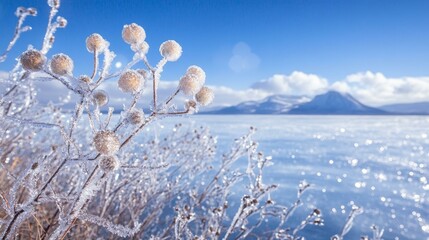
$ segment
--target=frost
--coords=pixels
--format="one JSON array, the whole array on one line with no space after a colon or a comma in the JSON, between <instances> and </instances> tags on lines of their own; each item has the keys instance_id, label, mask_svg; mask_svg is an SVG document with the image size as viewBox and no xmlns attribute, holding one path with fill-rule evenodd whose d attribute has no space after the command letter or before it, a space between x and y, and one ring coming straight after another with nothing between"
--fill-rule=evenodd
<instances>
[{"instance_id":1,"label":"frost","mask_svg":"<svg viewBox=\"0 0 429 240\"><path fill-rule=\"evenodd\" d=\"M121 237L130 237L134 235L138 232L141 225L142 224L136 223L134 223L134 227L130 228L116 224L115 224L97 216L88 214L83 214L79 216L82 220L91 222L95 224L99 225L105 228L111 232L112 233Z\"/></svg>"},{"instance_id":2,"label":"frost","mask_svg":"<svg viewBox=\"0 0 429 240\"><path fill-rule=\"evenodd\" d=\"M272 164L272 158L258 150L258 143L252 139L256 129L252 127L246 135L237 139L226 153L217 153L217 141L208 128L177 123L171 130L161 124L166 117L185 116L195 113L213 100L213 92L205 87L205 73L200 67L190 66L176 89L165 101L158 99L158 87L165 65L180 58L183 48L173 40L165 41L160 48L162 59L155 65L151 65L146 56L149 46L144 40L143 33L139 27L136 32L125 32L124 39L131 44L133 58L123 69L110 73L110 67L115 55L109 48L109 43L98 34L89 35L86 42L93 64L91 72L79 77L73 76L71 63L65 68L56 69L47 67L44 61L32 68L25 64L18 63L0 83L0 185L0 236L4 239L29 239L40 233L40 239L62 239L115 238L114 234L120 237L139 239L166 239L174 236L179 239L246 239L262 233L266 238L301 239L300 232L309 225L322 225L321 211L315 208L297 224L293 225L288 221L297 209L306 203L305 193L311 185L303 180L299 186L296 200L288 206L279 205L272 194L279 186L265 176L265 169ZM56 30L67 26L67 20L57 15L60 5L60 0L49 0L50 11L48 24L38 60L44 59L54 43ZM133 72L133 78L119 84L120 88L130 93L120 115L115 115L108 101L108 92L103 91L106 81L117 81L128 72ZM53 99L48 105L38 102L36 96L41 93L34 84L39 81L49 82L58 81L69 93L59 101ZM0 61L5 61L7 53L21 34L31 28L22 25L26 15L36 16L36 9L19 7L17 11L18 21L17 32ZM350 230L353 220L360 212L356 208L348 219L339 236L343 236ZM182 107L172 104L181 91L190 96ZM144 89L144 81L152 81L152 89ZM383 231L374 228L374 236L381 236ZM101 72L98 65L100 56L104 57ZM136 64L141 64L146 69L135 69ZM266 223L270 220L274 220L275 225ZM243 162L248 166L242 170ZM149 98L142 90L149 92ZM162 128L169 131L160 133ZM30 46L28 51L36 51ZM151 109L144 113L141 109ZM238 188L242 193L234 193ZM108 110L106 115L103 106Z\"/></svg>"}]
</instances>

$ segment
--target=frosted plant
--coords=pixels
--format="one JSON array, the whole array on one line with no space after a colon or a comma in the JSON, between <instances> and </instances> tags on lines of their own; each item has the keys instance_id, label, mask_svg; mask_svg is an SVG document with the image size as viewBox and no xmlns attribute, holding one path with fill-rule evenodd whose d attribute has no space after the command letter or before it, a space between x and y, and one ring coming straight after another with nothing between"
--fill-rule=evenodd
<instances>
[{"instance_id":1,"label":"frosted plant","mask_svg":"<svg viewBox=\"0 0 429 240\"><path fill-rule=\"evenodd\" d=\"M340 233L335 235L331 237L331 240L343 240L345 235L349 232L352 227L355 217L363 213L363 209L360 207L354 205L353 207L352 205L352 209L348 217L347 218L345 223Z\"/></svg>"},{"instance_id":2,"label":"frosted plant","mask_svg":"<svg viewBox=\"0 0 429 240\"><path fill-rule=\"evenodd\" d=\"M246 135L236 140L230 151L222 155L221 161L215 161L217 139L210 134L209 129L192 126L188 127L177 124L167 135L140 134L150 126L154 126L165 117L187 115L197 112L198 108L210 104L214 97L213 91L205 86L206 75L203 69L194 65L186 70L175 91L164 101L158 100L158 84L165 65L178 60L183 52L181 46L172 39L162 43L159 49L162 59L155 65L151 65L146 55L149 50L145 30L136 23L126 24L122 30L122 37L133 52L133 59L120 71L110 73L110 67L115 55L108 41L96 32L87 37L85 44L88 51L93 57L93 71L87 75L73 76L73 59L62 53L54 54L50 60L46 57L54 42L56 30L67 26L67 19L57 16L60 5L60 0L48 0L50 11L46 33L40 50L30 47L20 55L19 60L6 79L1 79L0 110L0 235L2 239L22 238L51 239L79 238L86 239L128 237L140 239L245 239L258 234L270 239L301 239L300 232L308 225L322 225L321 211L315 208L296 226L290 226L289 221L294 212L303 204L301 198L310 185L303 181L298 188L297 200L290 206L282 206L271 198L271 193L279 186L264 182L263 173L265 168L271 165L271 158L256 150L258 145L253 139L254 128ZM56 81L77 98L74 109L70 110L63 105L71 103L71 97L65 96L62 101L43 105L37 101L38 88L36 84L41 81L45 82ZM122 110L109 107L109 93L99 88L108 80L115 80L121 90L129 94L129 101ZM17 13L19 20L15 37L0 59L1 63L21 33L29 29L21 26L26 16L37 14L34 8L18 8ZM245 189L245 193L238 201L239 207L229 203L235 201L232 193L238 188ZM181 107L172 103L180 93L188 97ZM235 169L235 162L247 161L247 169ZM143 91L151 91L151 99L142 99ZM270 219L276 219L277 225L273 227L265 222ZM139 61L145 65L145 69L133 69ZM147 81L152 81L152 89L144 88ZM141 105L149 107L151 111L143 112ZM103 106L108 109L106 114L100 111ZM347 233L348 227L341 232L341 237ZM122 113L113 116L115 110ZM104 62L98 62L101 55Z\"/></svg>"},{"instance_id":3,"label":"frosted plant","mask_svg":"<svg viewBox=\"0 0 429 240\"><path fill-rule=\"evenodd\" d=\"M5 61L7 57L7 55L16 43L22 33L31 30L31 26L22 26L27 16L36 16L37 14L37 10L33 8L30 8L18 7L15 13L15 14L18 18L18 20L13 37L5 51L0 55L0 63Z\"/></svg>"},{"instance_id":4,"label":"frosted plant","mask_svg":"<svg viewBox=\"0 0 429 240\"><path fill-rule=\"evenodd\" d=\"M171 177L175 175L165 169L173 165L174 160L153 151L144 156L162 160L149 165L140 161L139 154L133 154L134 138L149 124L163 116L189 114L195 111L188 108L177 111L171 102L178 92L174 93L163 104L157 104L157 84L166 61L176 61L181 55L181 46L173 40L164 42L160 48L163 59L153 68L145 57L150 45L144 42L146 33L143 28L135 23L124 26L122 34L124 39L135 53L134 59L120 72L108 73L115 55L109 48L109 43L100 35L95 33L86 38L86 48L94 57L94 69L91 74L78 77L73 76L73 60L65 54L55 54L48 63L46 55L54 42L54 34L58 28L66 27L67 21L60 16L54 20L60 6L60 0L51 0L47 2L51 8L47 29L41 50L30 48L19 57L19 62L10 73L10 78L1 80L7 90L1 95L1 153L2 207L0 232L3 238L10 238L17 233L21 236L31 236L32 229L25 228L31 226L42 232L41 238L62 238L70 234L78 234L71 231L78 221L92 222L120 236L131 236L144 229L141 223L143 210L148 209L138 204L134 206L141 211L133 211L133 227L117 225L107 219L105 213L112 207L120 207L124 202L115 202L111 198L104 199L115 205L107 205L98 213L90 214L88 206L94 202L102 202L98 195L101 189L107 194L119 187L129 191L135 191L135 185L116 185L112 179L119 179L114 174L119 171L121 181L133 183L133 168L139 171L134 175L148 177L140 172L150 172L159 169L159 176ZM41 105L34 99L37 92L35 85L36 81L58 81L73 94L79 97L74 110L65 115L60 105ZM123 113L116 124L112 121L113 108L105 115L100 112L100 107L108 104L108 92L98 89L106 79L118 78L119 89L133 94L130 104L124 108ZM141 96L145 79L153 81L153 110L147 117L136 106ZM25 29L20 28L26 15L36 15L36 9L18 8L17 14L20 18L13 44ZM140 191L156 193L167 185L163 180L152 192L147 184ZM170 203L171 198L167 198L153 213L161 214ZM132 66L142 60L148 69L133 70ZM160 143L151 141L147 146L157 150ZM99 73L99 55L104 55L103 67ZM202 161L208 157L197 155L189 150L189 154ZM187 171L198 169L199 161L194 161L195 167L186 167ZM194 138L195 147L200 147L201 140ZM85 126L84 122L89 122L89 132ZM165 152L176 156L173 150ZM179 194L179 189L173 188L175 194ZM206 142L209 146L213 147L214 142ZM120 197L134 195L130 192ZM151 221L144 224L153 226ZM181 149L192 149L187 146ZM36 219L28 218L34 215Z\"/></svg>"}]
</instances>

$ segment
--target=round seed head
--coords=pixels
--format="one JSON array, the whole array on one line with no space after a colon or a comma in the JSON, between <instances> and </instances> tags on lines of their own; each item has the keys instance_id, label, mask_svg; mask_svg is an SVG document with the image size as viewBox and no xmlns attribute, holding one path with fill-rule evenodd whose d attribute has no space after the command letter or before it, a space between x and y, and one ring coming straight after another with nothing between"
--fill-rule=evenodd
<instances>
[{"instance_id":1,"label":"round seed head","mask_svg":"<svg viewBox=\"0 0 429 240\"><path fill-rule=\"evenodd\" d=\"M66 19L60 16L58 16L56 20L59 26L59 27L64 28L66 27L68 22L67 21Z\"/></svg>"},{"instance_id":2,"label":"round seed head","mask_svg":"<svg viewBox=\"0 0 429 240\"><path fill-rule=\"evenodd\" d=\"M121 91L126 92L134 93L140 91L143 81L144 81L143 76L136 71L134 70L126 70L120 77L118 81L118 87L119 87Z\"/></svg>"},{"instance_id":3,"label":"round seed head","mask_svg":"<svg viewBox=\"0 0 429 240\"><path fill-rule=\"evenodd\" d=\"M107 46L107 42L104 40L102 36L96 33L92 33L86 40L86 46L88 51L92 53L95 51L98 53L102 52Z\"/></svg>"},{"instance_id":4,"label":"round seed head","mask_svg":"<svg viewBox=\"0 0 429 240\"><path fill-rule=\"evenodd\" d=\"M22 66L25 70L33 72L42 70L45 62L46 60L45 56L40 52L36 50L32 49L28 50L21 54L20 61L20 62Z\"/></svg>"},{"instance_id":5,"label":"round seed head","mask_svg":"<svg viewBox=\"0 0 429 240\"><path fill-rule=\"evenodd\" d=\"M200 91L195 95L197 102L203 106L205 106L209 104L213 101L214 97L214 93L213 90L207 87L202 87Z\"/></svg>"},{"instance_id":6,"label":"round seed head","mask_svg":"<svg viewBox=\"0 0 429 240\"><path fill-rule=\"evenodd\" d=\"M102 90L97 90L93 92L93 99L96 105L99 105L97 106L101 107L107 104L108 102L108 96L106 92Z\"/></svg>"},{"instance_id":7,"label":"round seed head","mask_svg":"<svg viewBox=\"0 0 429 240\"><path fill-rule=\"evenodd\" d=\"M15 13L16 16L19 17L27 11L28 10L24 7L18 7Z\"/></svg>"},{"instance_id":8,"label":"round seed head","mask_svg":"<svg viewBox=\"0 0 429 240\"><path fill-rule=\"evenodd\" d=\"M37 14L37 9L33 8L27 8L27 10L29 14L29 15L34 16L38 15Z\"/></svg>"},{"instance_id":9,"label":"round seed head","mask_svg":"<svg viewBox=\"0 0 429 240\"><path fill-rule=\"evenodd\" d=\"M58 9L60 6L60 0L48 0L48 4L50 7Z\"/></svg>"},{"instance_id":10,"label":"round seed head","mask_svg":"<svg viewBox=\"0 0 429 240\"><path fill-rule=\"evenodd\" d=\"M175 61L179 59L182 53L182 48L176 41L172 40L168 40L161 44L160 48L160 52L163 57L168 61Z\"/></svg>"},{"instance_id":11,"label":"round seed head","mask_svg":"<svg viewBox=\"0 0 429 240\"><path fill-rule=\"evenodd\" d=\"M102 156L99 161L99 168L105 172L110 172L115 170L118 169L120 164L118 159L116 156L112 155L108 156Z\"/></svg>"},{"instance_id":12,"label":"round seed head","mask_svg":"<svg viewBox=\"0 0 429 240\"><path fill-rule=\"evenodd\" d=\"M191 65L187 70L187 74L193 74L195 76L196 80L200 81L201 85L204 85L206 77L206 75L204 71L201 67L195 65Z\"/></svg>"},{"instance_id":13,"label":"round seed head","mask_svg":"<svg viewBox=\"0 0 429 240\"><path fill-rule=\"evenodd\" d=\"M103 155L112 155L116 153L119 150L120 146L119 138L117 136L114 132L106 130L102 130L102 131L97 132L93 140L94 144L95 147L98 152Z\"/></svg>"},{"instance_id":14,"label":"round seed head","mask_svg":"<svg viewBox=\"0 0 429 240\"><path fill-rule=\"evenodd\" d=\"M144 115L143 111L142 111L138 109L134 109L128 113L127 120L133 125L138 125L143 123L144 119Z\"/></svg>"},{"instance_id":15,"label":"round seed head","mask_svg":"<svg viewBox=\"0 0 429 240\"><path fill-rule=\"evenodd\" d=\"M179 89L186 95L191 96L196 94L200 90L202 86L200 80L199 82L193 74L186 74L180 79L179 84Z\"/></svg>"},{"instance_id":16,"label":"round seed head","mask_svg":"<svg viewBox=\"0 0 429 240\"><path fill-rule=\"evenodd\" d=\"M58 75L62 75L71 74L73 70L74 66L72 59L68 56L64 54L57 54L53 56L51 61L50 63L50 67L52 72Z\"/></svg>"},{"instance_id":17,"label":"round seed head","mask_svg":"<svg viewBox=\"0 0 429 240\"><path fill-rule=\"evenodd\" d=\"M122 37L125 42L129 44L136 44L141 43L145 40L146 36L145 30L142 27L135 23L133 23L129 25L124 25L122 32Z\"/></svg>"},{"instance_id":18,"label":"round seed head","mask_svg":"<svg viewBox=\"0 0 429 240\"><path fill-rule=\"evenodd\" d=\"M88 83L88 84L92 81L90 77L86 75L82 75L78 77L80 78L79 79L81 82Z\"/></svg>"}]
</instances>

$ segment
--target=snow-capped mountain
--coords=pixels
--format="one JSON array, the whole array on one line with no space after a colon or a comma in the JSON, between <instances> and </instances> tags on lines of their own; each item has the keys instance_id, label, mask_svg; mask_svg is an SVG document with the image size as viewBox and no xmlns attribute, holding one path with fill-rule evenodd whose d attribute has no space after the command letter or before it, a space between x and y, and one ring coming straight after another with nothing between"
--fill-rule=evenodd
<instances>
[{"instance_id":1,"label":"snow-capped mountain","mask_svg":"<svg viewBox=\"0 0 429 240\"><path fill-rule=\"evenodd\" d=\"M388 114L385 111L375 108L367 106L361 103L349 94L341 93L334 91L329 91L324 94L318 95L311 101L297 106L287 113L292 114Z\"/></svg>"},{"instance_id":2,"label":"snow-capped mountain","mask_svg":"<svg viewBox=\"0 0 429 240\"><path fill-rule=\"evenodd\" d=\"M285 114L296 105L304 103L310 101L309 97L297 96L274 95L266 98L260 101L250 101L244 102L234 106L228 107L223 108L215 111L204 112L202 113L219 114Z\"/></svg>"},{"instance_id":3,"label":"snow-capped mountain","mask_svg":"<svg viewBox=\"0 0 429 240\"><path fill-rule=\"evenodd\" d=\"M215 111L203 112L209 114L390 114L382 110L364 105L350 95L341 93L334 91L328 91L330 92L315 96L312 100L307 97L299 96L274 95L266 98L260 101L249 101L233 106L220 109Z\"/></svg>"}]
</instances>

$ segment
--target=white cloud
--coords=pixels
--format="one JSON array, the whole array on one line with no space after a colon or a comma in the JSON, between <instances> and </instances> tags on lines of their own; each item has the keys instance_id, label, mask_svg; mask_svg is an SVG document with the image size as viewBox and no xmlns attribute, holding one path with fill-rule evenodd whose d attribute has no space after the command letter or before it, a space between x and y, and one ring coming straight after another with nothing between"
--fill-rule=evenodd
<instances>
[{"instance_id":1,"label":"white cloud","mask_svg":"<svg viewBox=\"0 0 429 240\"><path fill-rule=\"evenodd\" d=\"M246 101L259 100L271 95L271 93L263 90L254 89L250 88L242 90L237 90L223 86L209 86L214 90L215 98L213 102L213 106L226 106L235 105L242 102Z\"/></svg>"},{"instance_id":2,"label":"white cloud","mask_svg":"<svg viewBox=\"0 0 429 240\"><path fill-rule=\"evenodd\" d=\"M395 103L409 103L423 101L429 101L429 77L409 77L389 78L381 73L375 73L370 71L357 73L346 76L344 80L338 81L329 85L327 80L317 75L295 71L289 75L276 74L269 78L254 83L252 87L244 89L234 89L224 86L210 86L215 91L215 98L212 106L228 106L237 104L245 101L260 100L266 97L274 94L297 95L313 96L324 92L329 89L331 89L349 93L360 101L371 106L378 106ZM37 97L39 101L45 104L50 101L57 103L61 102L69 96L69 91L58 81L37 81L36 86L40 90ZM108 93L110 98L108 106L118 109L122 109L123 104L128 104L131 100L131 95L122 92L118 89L116 80L112 79L103 83L100 87ZM161 102L177 90L178 81L160 81L158 91L158 101ZM152 103L152 85L150 82L145 85L146 90L138 102L141 107L148 108ZM190 98L179 93L174 102L178 108L182 108L185 99ZM78 99L75 93L70 94L72 98L70 103L65 106L73 108L75 103ZM7 79L8 73L0 71L0 79ZM9 84L0 84L0 90L6 86Z\"/></svg>"},{"instance_id":3,"label":"white cloud","mask_svg":"<svg viewBox=\"0 0 429 240\"><path fill-rule=\"evenodd\" d=\"M395 103L409 103L423 101L429 101L429 77L411 77L389 78L380 73L374 73L370 71L358 73L349 75L343 80L332 84L331 89L349 93L356 98L366 104L373 106L378 106Z\"/></svg>"},{"instance_id":4,"label":"white cloud","mask_svg":"<svg viewBox=\"0 0 429 240\"><path fill-rule=\"evenodd\" d=\"M299 71L295 71L288 75L276 74L269 78L255 83L252 87L254 89L263 90L273 94L301 95L313 96L322 92L326 91L328 87L328 81L322 77L312 74L307 74Z\"/></svg>"},{"instance_id":5,"label":"white cloud","mask_svg":"<svg viewBox=\"0 0 429 240\"><path fill-rule=\"evenodd\" d=\"M229 65L230 69L237 73L253 69L258 67L260 60L258 56L254 53L253 53L251 49L247 44L243 42L240 42L235 45L233 49L231 58L229 60Z\"/></svg>"}]
</instances>

